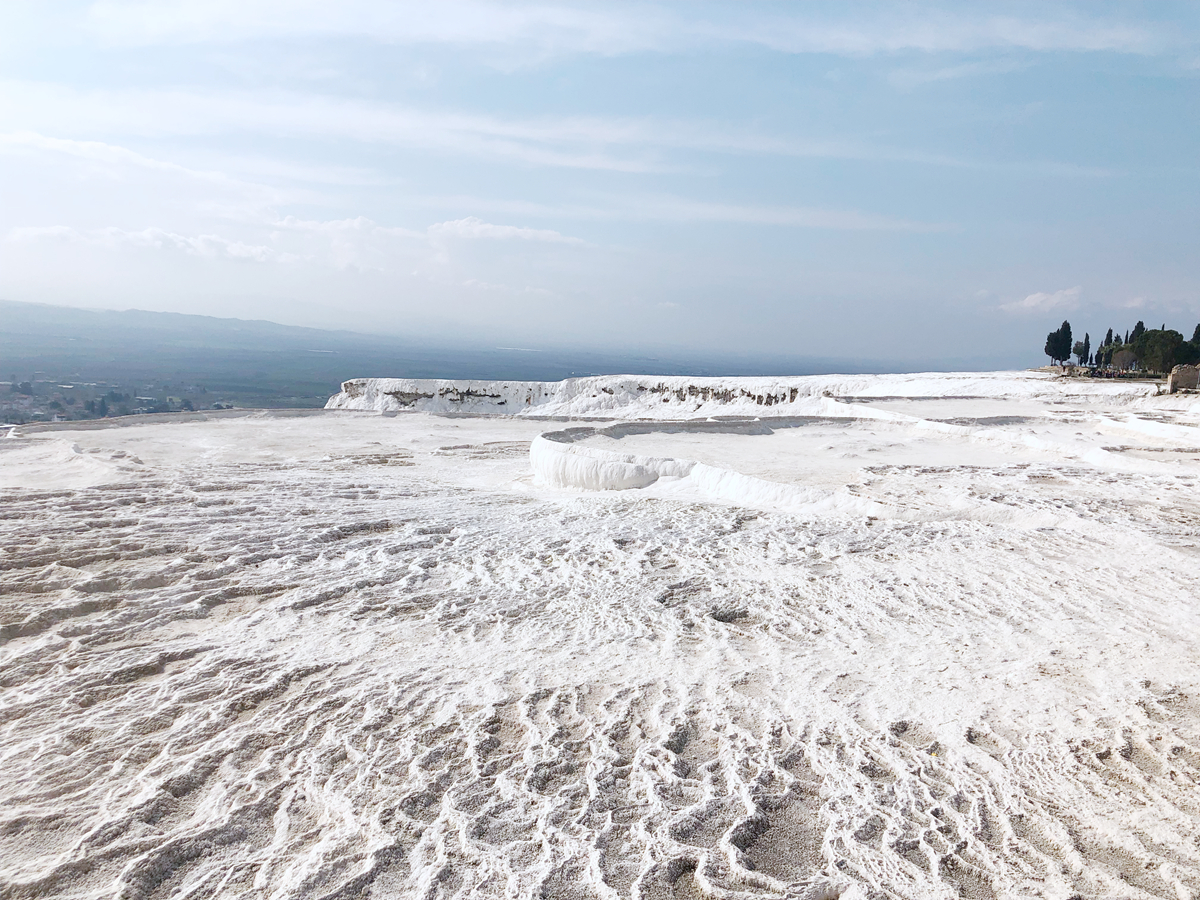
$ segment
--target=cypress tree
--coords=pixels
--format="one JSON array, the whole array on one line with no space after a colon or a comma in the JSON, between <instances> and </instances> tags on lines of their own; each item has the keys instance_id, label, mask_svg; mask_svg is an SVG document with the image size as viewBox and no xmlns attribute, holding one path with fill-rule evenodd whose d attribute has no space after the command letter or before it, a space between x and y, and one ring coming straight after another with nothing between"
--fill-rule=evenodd
<instances>
[{"instance_id":1,"label":"cypress tree","mask_svg":"<svg viewBox=\"0 0 1200 900\"><path fill-rule=\"evenodd\" d=\"M1057 362L1058 340L1058 336L1059 332L1056 330L1048 333L1044 347L1044 352L1051 360L1052 364Z\"/></svg>"},{"instance_id":2,"label":"cypress tree","mask_svg":"<svg viewBox=\"0 0 1200 900\"><path fill-rule=\"evenodd\" d=\"M1054 362L1068 362L1072 353L1071 328L1068 321L1064 321L1059 329L1048 334L1043 352Z\"/></svg>"}]
</instances>

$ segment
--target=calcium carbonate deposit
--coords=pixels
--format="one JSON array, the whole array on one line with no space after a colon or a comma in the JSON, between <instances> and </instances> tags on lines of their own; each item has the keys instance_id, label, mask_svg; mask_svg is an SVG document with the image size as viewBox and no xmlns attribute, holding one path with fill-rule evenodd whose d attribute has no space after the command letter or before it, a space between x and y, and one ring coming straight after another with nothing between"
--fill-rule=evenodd
<instances>
[{"instance_id":1,"label":"calcium carbonate deposit","mask_svg":"<svg viewBox=\"0 0 1200 900\"><path fill-rule=\"evenodd\" d=\"M598 377L555 384L354 380L314 414L224 413L19 429L0 446L0 898L811 898L1189 898L1200 896L1200 408L1194 395L1156 395L1155 385L1003 373L751 379Z\"/></svg>"}]
</instances>

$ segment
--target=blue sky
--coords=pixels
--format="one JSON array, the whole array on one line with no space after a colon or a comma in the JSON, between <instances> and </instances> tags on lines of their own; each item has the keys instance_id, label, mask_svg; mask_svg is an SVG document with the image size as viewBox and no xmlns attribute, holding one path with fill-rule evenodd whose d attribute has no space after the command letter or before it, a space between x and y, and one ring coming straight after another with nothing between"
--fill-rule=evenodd
<instances>
[{"instance_id":1,"label":"blue sky","mask_svg":"<svg viewBox=\"0 0 1200 900\"><path fill-rule=\"evenodd\" d=\"M1038 364L1044 334L1068 317L1078 333L1164 322L1189 336L1200 315L1200 4L868 4L782 3L592 4L234 0L60 3L7 0L0 8L0 297L92 307L159 309L517 346L812 355L911 362L975 359L990 365Z\"/></svg>"}]
</instances>

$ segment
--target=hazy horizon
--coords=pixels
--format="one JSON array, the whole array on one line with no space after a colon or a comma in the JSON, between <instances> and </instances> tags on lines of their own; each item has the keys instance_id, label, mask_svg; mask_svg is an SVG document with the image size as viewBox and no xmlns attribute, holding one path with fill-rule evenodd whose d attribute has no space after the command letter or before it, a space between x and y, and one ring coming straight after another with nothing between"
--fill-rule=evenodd
<instances>
[{"instance_id":1,"label":"hazy horizon","mask_svg":"<svg viewBox=\"0 0 1200 900\"><path fill-rule=\"evenodd\" d=\"M238 368L256 359L274 379L286 378L292 364L281 367L275 354L299 350L332 355L310 358L325 378L378 377L544 380L599 374L729 376L900 373L919 371L987 371L1001 366L988 366L990 359L953 359L939 369L922 369L897 360L875 360L833 356L673 350L640 353L613 347L563 343L532 347L498 346L483 339L441 341L410 335L290 325L269 320L132 309L109 309L30 303L0 299L0 375L19 369L28 378L34 366L66 374L71 367L96 373L157 371L184 366L214 371L233 362L208 351L233 350L253 356L235 361ZM333 350L308 347L313 340ZM337 376L337 364L346 370Z\"/></svg>"}]
</instances>

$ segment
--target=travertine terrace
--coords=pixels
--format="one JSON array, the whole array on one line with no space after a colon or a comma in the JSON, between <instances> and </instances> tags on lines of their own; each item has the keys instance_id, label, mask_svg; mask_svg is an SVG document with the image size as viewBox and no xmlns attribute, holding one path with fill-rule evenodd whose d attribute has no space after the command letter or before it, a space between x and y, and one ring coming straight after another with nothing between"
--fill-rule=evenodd
<instances>
[{"instance_id":1,"label":"travertine terrace","mask_svg":"<svg viewBox=\"0 0 1200 900\"><path fill-rule=\"evenodd\" d=\"M0 442L0 771L0 898L262 897L844 898L1191 897L1200 892L1199 568L1200 410L1193 395L1155 396L1154 386L1001 374L774 379L595 378L560 384L351 381L326 412L179 417L89 430L26 430Z\"/></svg>"}]
</instances>

